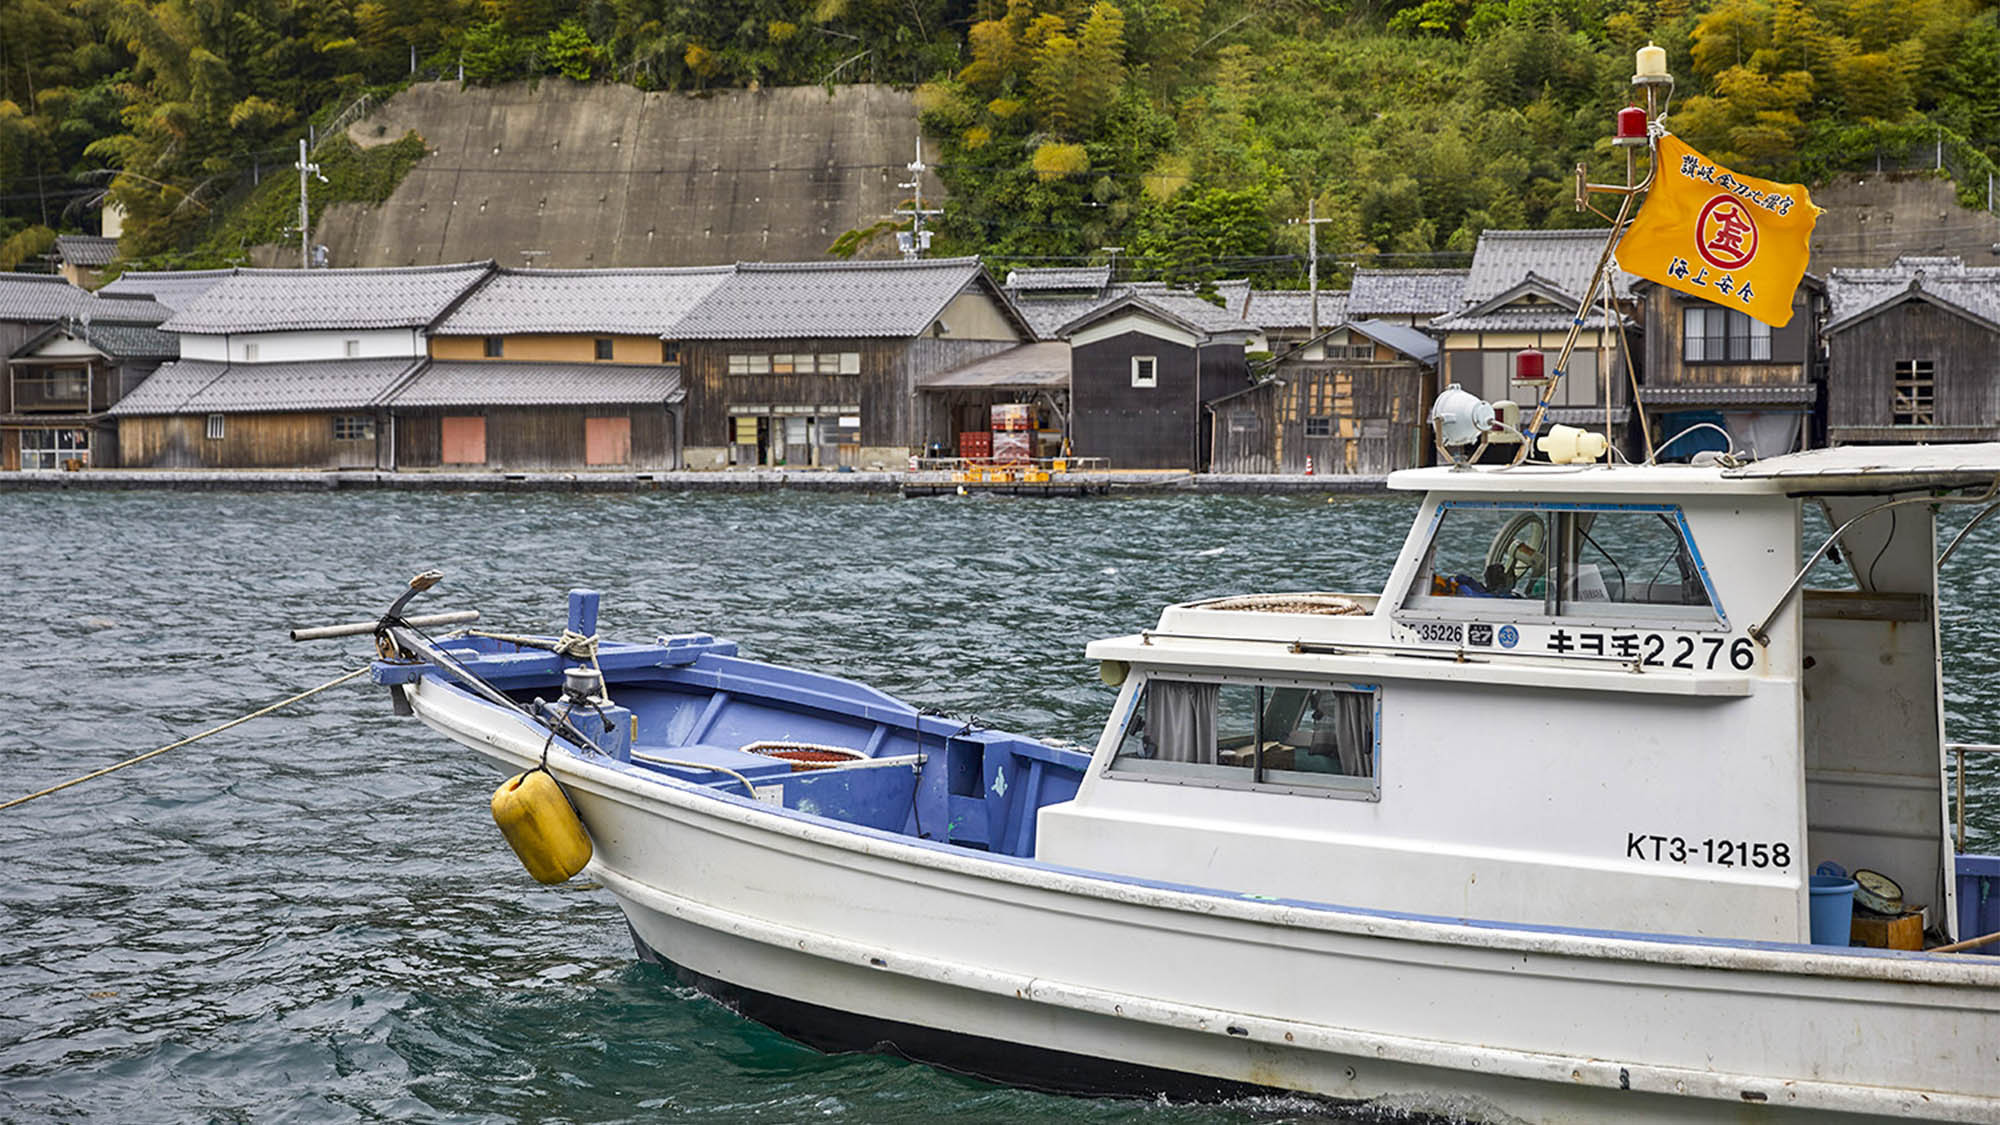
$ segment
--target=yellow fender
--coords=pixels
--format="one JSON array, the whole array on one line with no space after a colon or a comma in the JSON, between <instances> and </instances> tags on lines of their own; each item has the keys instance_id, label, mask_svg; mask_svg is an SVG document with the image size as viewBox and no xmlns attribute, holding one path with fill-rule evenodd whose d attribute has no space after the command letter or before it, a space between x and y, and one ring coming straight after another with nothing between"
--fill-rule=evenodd
<instances>
[{"instance_id":1,"label":"yellow fender","mask_svg":"<svg viewBox=\"0 0 2000 1125\"><path fill-rule=\"evenodd\" d=\"M560 884L584 869L592 855L592 845L579 819L558 782L546 770L536 769L511 777L495 791L490 805L494 820L528 873L541 884Z\"/></svg>"}]
</instances>

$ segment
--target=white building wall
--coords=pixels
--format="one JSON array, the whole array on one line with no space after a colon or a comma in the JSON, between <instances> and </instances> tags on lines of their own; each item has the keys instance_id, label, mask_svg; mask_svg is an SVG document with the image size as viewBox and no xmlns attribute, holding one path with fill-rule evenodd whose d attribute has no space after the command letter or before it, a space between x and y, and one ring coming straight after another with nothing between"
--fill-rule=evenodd
<instances>
[{"instance_id":1,"label":"white building wall","mask_svg":"<svg viewBox=\"0 0 2000 1125\"><path fill-rule=\"evenodd\" d=\"M183 358L241 363L269 363L348 358L417 357L424 354L424 339L417 329L389 329L275 332L218 335L182 334L181 353Z\"/></svg>"}]
</instances>

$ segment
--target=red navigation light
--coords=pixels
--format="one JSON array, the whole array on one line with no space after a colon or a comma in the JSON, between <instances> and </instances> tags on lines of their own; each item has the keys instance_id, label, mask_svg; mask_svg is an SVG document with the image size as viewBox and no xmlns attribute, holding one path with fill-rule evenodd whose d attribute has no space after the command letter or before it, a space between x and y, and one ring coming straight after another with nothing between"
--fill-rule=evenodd
<instances>
[{"instance_id":1,"label":"red navigation light","mask_svg":"<svg viewBox=\"0 0 2000 1125\"><path fill-rule=\"evenodd\" d=\"M1633 141L1644 140L1647 135L1647 115L1645 110L1636 106L1629 106L1617 111L1615 138L1621 141Z\"/></svg>"},{"instance_id":2,"label":"red navigation light","mask_svg":"<svg viewBox=\"0 0 2000 1125\"><path fill-rule=\"evenodd\" d=\"M1516 354L1515 359L1514 381L1523 383L1547 381L1544 353L1536 350L1526 350Z\"/></svg>"}]
</instances>

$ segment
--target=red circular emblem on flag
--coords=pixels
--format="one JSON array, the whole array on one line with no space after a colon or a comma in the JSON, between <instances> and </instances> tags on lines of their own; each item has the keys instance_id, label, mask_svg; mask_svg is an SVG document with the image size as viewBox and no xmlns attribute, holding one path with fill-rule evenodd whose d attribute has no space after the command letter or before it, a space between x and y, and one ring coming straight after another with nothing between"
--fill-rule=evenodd
<instances>
[{"instance_id":1,"label":"red circular emblem on flag","mask_svg":"<svg viewBox=\"0 0 2000 1125\"><path fill-rule=\"evenodd\" d=\"M1754 257L1758 242L1758 231L1749 207L1734 195L1722 194L1714 197L1704 206L1697 220L1696 238L1697 248L1702 258L1717 269L1736 270L1748 265Z\"/></svg>"}]
</instances>

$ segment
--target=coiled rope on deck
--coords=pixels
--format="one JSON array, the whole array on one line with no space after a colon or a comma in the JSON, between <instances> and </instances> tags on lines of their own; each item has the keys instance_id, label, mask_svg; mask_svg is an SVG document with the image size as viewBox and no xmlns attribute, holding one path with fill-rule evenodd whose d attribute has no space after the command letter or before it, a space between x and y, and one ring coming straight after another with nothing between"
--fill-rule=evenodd
<instances>
[{"instance_id":1,"label":"coiled rope on deck","mask_svg":"<svg viewBox=\"0 0 2000 1125\"><path fill-rule=\"evenodd\" d=\"M50 787L0 804L0 810L5 810L117 771L279 710L366 674L370 668L363 666L327 682L191 736Z\"/></svg>"}]
</instances>

